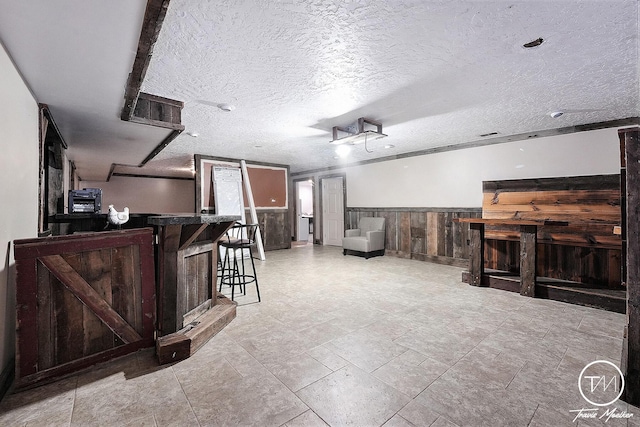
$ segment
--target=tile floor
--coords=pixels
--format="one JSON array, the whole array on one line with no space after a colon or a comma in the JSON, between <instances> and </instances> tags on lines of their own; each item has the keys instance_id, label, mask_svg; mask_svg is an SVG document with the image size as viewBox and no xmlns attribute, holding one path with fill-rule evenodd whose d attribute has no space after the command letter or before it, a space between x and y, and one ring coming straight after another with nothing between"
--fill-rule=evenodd
<instances>
[{"instance_id":1,"label":"tile floor","mask_svg":"<svg viewBox=\"0 0 640 427\"><path fill-rule=\"evenodd\" d=\"M34 389L6 396L0 404L0 426L72 425L139 426L326 426L501 426L640 425L640 410L618 401L614 407L635 414L630 420L574 420L570 410L588 407L578 392L577 379L584 365L602 358L620 363L624 315L545 300L533 299L498 290L472 287L459 281L462 269L386 256L368 259L342 255L340 248L307 245L288 250L267 252L267 262L257 262L263 303L257 304L253 289L238 300L237 318L190 359L171 365L158 367L151 351L145 351L96 367L91 371Z\"/></svg>"}]
</instances>

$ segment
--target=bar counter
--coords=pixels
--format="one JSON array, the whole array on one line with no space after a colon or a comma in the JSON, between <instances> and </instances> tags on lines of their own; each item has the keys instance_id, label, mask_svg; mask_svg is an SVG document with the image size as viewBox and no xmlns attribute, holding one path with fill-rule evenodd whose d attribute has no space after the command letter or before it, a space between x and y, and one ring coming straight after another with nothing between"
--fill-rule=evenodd
<instances>
[{"instance_id":1,"label":"bar counter","mask_svg":"<svg viewBox=\"0 0 640 427\"><path fill-rule=\"evenodd\" d=\"M182 329L216 304L217 242L240 216L226 216L203 214L168 214L148 217L148 223L158 227L157 300L158 337L174 333Z\"/></svg>"}]
</instances>

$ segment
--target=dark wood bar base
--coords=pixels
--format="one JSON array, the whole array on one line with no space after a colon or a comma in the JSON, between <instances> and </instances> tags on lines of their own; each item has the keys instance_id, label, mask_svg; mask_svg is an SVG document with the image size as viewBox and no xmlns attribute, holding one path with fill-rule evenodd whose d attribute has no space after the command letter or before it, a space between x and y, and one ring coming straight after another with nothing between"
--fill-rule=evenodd
<instances>
[{"instance_id":1,"label":"dark wood bar base","mask_svg":"<svg viewBox=\"0 0 640 427\"><path fill-rule=\"evenodd\" d=\"M626 313L626 290L612 289L605 287L542 277L537 277L535 282L534 295L537 298L549 299L583 306L592 307L619 313ZM520 275L503 271L486 269L482 277L481 286L513 292L521 294L521 280ZM462 274L462 282L471 284L471 274L465 270Z\"/></svg>"},{"instance_id":2,"label":"dark wood bar base","mask_svg":"<svg viewBox=\"0 0 640 427\"><path fill-rule=\"evenodd\" d=\"M168 363L188 358L210 339L235 318L237 305L216 292L217 275L217 242L240 216L192 215L167 216L149 217L149 223L158 227L158 299L156 351L161 364Z\"/></svg>"},{"instance_id":3,"label":"dark wood bar base","mask_svg":"<svg viewBox=\"0 0 640 427\"><path fill-rule=\"evenodd\" d=\"M165 364L175 362L186 359L192 355L212 337L218 333L236 317L236 309L237 303L227 298L222 294L218 294L215 305L204 314L197 319L188 324L178 332L158 338L156 342L156 352L160 364Z\"/></svg>"}]
</instances>

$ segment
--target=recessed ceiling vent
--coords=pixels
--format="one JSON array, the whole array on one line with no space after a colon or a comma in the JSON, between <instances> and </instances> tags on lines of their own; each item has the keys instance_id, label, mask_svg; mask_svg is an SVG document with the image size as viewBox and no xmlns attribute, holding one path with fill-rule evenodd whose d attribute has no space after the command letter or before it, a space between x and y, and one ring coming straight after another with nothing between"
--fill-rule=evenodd
<instances>
[{"instance_id":1,"label":"recessed ceiling vent","mask_svg":"<svg viewBox=\"0 0 640 427\"><path fill-rule=\"evenodd\" d=\"M335 145L344 144L352 144L354 145L362 143L369 142L386 137L387 135L382 132L382 123L366 118L359 118L354 124L345 127L335 126L333 128L333 139L330 143Z\"/></svg>"}]
</instances>

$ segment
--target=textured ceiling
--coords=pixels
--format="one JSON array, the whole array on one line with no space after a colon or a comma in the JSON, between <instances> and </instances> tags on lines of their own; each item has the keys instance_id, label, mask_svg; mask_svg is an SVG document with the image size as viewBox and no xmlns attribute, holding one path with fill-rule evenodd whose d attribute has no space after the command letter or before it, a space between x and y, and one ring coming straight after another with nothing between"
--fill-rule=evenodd
<instances>
[{"instance_id":1,"label":"textured ceiling","mask_svg":"<svg viewBox=\"0 0 640 427\"><path fill-rule=\"evenodd\" d=\"M184 101L183 120L187 132L199 134L196 139L184 132L144 168L118 168L123 173L190 175L193 153L291 165L292 172L309 170L483 139L479 135L494 132L504 136L639 116L638 0L478 1L312 1L172 0L142 88L146 92ZM40 102L48 103L70 147L69 153L84 179L105 179L111 163L136 165L164 138L165 130L120 121L126 77L131 68L146 2L126 0L95 2L72 0L15 2L0 0L0 37ZM346 160L337 159L330 143L332 126L348 126L360 116L380 121L388 137L370 144L368 153L362 145L355 146ZM527 50L521 45L542 36L543 45ZM225 113L215 106L220 103L234 104L236 110ZM564 109L564 116L553 120L548 112Z\"/></svg>"},{"instance_id":2,"label":"textured ceiling","mask_svg":"<svg viewBox=\"0 0 640 427\"><path fill-rule=\"evenodd\" d=\"M28 1L0 0L0 38L39 102L48 104L55 120L69 147L69 156L75 163L82 179L106 179L112 163L140 163L167 134L168 130L120 121L120 112L124 103L124 88L135 57L146 1L112 0L106 2L78 0L33 0Z\"/></svg>"}]
</instances>

